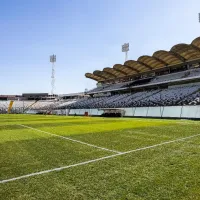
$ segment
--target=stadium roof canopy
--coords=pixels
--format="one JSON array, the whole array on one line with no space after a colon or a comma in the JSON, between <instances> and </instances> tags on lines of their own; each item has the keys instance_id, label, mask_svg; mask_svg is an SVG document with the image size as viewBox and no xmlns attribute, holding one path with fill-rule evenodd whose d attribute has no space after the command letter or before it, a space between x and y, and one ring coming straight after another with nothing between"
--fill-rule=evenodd
<instances>
[{"instance_id":1,"label":"stadium roof canopy","mask_svg":"<svg viewBox=\"0 0 200 200\"><path fill-rule=\"evenodd\" d=\"M200 37L198 37L191 42L191 44L185 44L183 43L175 45L170 49L170 51L161 50L154 52L152 56L145 55L141 56L136 60L130 60L126 61L123 65L121 64L116 64L111 68L107 67L102 70L103 71L97 70L96 70L92 73L86 73L85 75L86 77L94 80L100 82L104 82L110 80L126 77L139 75L143 73L149 73L156 70L163 69L179 65L183 65L188 64L188 62L196 60L200 60Z\"/></svg>"}]
</instances>

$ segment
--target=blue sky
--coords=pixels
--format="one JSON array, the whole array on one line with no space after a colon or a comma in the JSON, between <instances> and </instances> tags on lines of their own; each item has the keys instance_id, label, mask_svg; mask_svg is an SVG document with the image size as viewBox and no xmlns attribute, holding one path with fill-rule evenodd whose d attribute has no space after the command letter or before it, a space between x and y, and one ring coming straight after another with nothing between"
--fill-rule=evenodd
<instances>
[{"instance_id":1,"label":"blue sky","mask_svg":"<svg viewBox=\"0 0 200 200\"><path fill-rule=\"evenodd\" d=\"M57 55L56 72L56 93L68 93L79 92L95 87L95 81L85 78L84 74L87 72L92 72L97 69L101 70L105 67L112 67L115 63L124 63L124 55L121 51L121 45L126 42L130 43L129 59L136 59L142 55L151 55L154 51L162 49L169 50L172 45L179 43L189 43L195 38L200 36L200 23L198 23L198 14L200 11L200 0L194 0L108 0L23 0L2 0L0 6L0 28L1 32L0 43L1 50L0 57L0 94L20 94L24 92L51 92L50 80L51 74L51 65L49 62L49 55L54 53Z\"/></svg>"}]
</instances>

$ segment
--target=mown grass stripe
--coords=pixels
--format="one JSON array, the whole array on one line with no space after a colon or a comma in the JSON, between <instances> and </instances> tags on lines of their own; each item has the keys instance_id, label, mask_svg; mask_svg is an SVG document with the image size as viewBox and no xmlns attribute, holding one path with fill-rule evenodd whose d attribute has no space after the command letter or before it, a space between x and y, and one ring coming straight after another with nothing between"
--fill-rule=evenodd
<instances>
[{"instance_id":1,"label":"mown grass stripe","mask_svg":"<svg viewBox=\"0 0 200 200\"><path fill-rule=\"evenodd\" d=\"M30 129L40 132L51 135L57 137L67 140L77 143L78 143L92 147L107 151L115 153L122 153L122 152L114 150L108 149L104 147L100 147L95 145L80 141L81 140L76 140L68 137L59 135L44 131L28 126L20 124L17 125Z\"/></svg>"},{"instance_id":2,"label":"mown grass stripe","mask_svg":"<svg viewBox=\"0 0 200 200\"><path fill-rule=\"evenodd\" d=\"M182 141L196 137L200 136L200 134L195 134L197 135L194 135L169 141L153 145L136 149L128 151L115 154L99 158L87 161L74 164L66 166L55 168L38 172L33 173L17 177L3 180L0 181L0 185L1 184L5 183L22 179L26 178L40 175L62 170L79 166L86 165L92 163L93 163L104 160L111 158L117 157L123 155L129 154L135 152L153 148L164 145L177 142Z\"/></svg>"}]
</instances>

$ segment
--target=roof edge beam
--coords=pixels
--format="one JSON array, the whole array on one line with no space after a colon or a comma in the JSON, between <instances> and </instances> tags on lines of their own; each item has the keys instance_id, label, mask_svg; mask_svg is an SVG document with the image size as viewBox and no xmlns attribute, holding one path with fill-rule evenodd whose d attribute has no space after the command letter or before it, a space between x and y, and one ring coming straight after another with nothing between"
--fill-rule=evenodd
<instances>
[{"instance_id":1,"label":"roof edge beam","mask_svg":"<svg viewBox=\"0 0 200 200\"><path fill-rule=\"evenodd\" d=\"M98 76L95 75L90 73L85 73L85 77L96 81L102 81L102 78ZM91 76L89 74L91 74ZM88 75L87 75L88 74ZM89 75L89 76L88 76ZM93 77L94 76L94 77Z\"/></svg>"}]
</instances>

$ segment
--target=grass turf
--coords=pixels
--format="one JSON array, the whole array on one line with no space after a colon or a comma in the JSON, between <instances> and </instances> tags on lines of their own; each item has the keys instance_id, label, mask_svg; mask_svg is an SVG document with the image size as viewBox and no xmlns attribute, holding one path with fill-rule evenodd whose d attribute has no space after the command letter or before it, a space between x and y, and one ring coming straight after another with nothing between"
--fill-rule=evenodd
<instances>
[{"instance_id":1,"label":"grass turf","mask_svg":"<svg viewBox=\"0 0 200 200\"><path fill-rule=\"evenodd\" d=\"M0 184L0 199L17 199L21 200L42 199L116 199L124 200L135 199L141 200L152 199L200 199L200 136L183 141L169 144L108 159L60 171L31 177L6 183ZM114 119L94 118L51 116L21 115L0 115L0 180L8 179L32 173L82 162L114 154L114 153L66 140L41 132L20 126L21 124L44 131L78 140L110 149L123 152L189 136L199 134L200 126L200 122L173 120L133 119Z\"/></svg>"}]
</instances>

